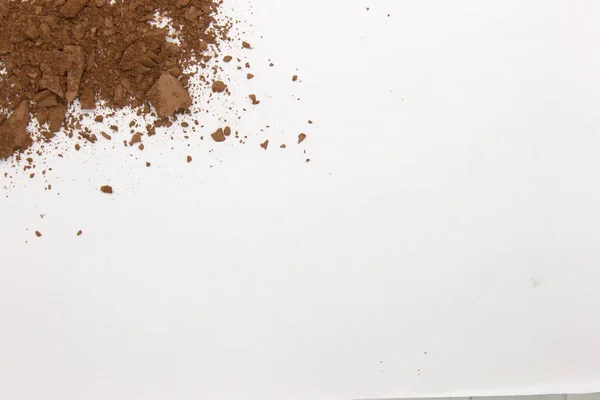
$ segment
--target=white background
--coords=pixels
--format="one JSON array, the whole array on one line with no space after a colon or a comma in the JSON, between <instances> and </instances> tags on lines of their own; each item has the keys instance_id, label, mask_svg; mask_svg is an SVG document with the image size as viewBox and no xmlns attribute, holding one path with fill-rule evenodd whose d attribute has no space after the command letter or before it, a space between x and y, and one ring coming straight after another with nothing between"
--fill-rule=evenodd
<instances>
[{"instance_id":1,"label":"white background","mask_svg":"<svg viewBox=\"0 0 600 400\"><path fill-rule=\"evenodd\" d=\"M600 1L372 1L262 0L251 3L236 0L238 17L247 21L255 81L239 83L239 104L249 108L245 94L255 92L262 103L235 127L250 137L247 146L219 145L196 139L171 141L166 133L145 139L145 153L103 143L75 152L66 140L63 160L49 155L52 191L43 191L43 180L25 178L3 163L0 169L15 175L0 201L0 398L11 399L331 399L556 392L600 390L600 167L600 35ZM301 148L293 143L301 130L310 135ZM111 183L116 194L102 195L98 186ZM266 153L257 145L266 138L273 142ZM291 83L291 74L298 73L303 82ZM278 148L279 142L288 144L287 153ZM304 163L304 148L313 162Z\"/></svg>"}]
</instances>

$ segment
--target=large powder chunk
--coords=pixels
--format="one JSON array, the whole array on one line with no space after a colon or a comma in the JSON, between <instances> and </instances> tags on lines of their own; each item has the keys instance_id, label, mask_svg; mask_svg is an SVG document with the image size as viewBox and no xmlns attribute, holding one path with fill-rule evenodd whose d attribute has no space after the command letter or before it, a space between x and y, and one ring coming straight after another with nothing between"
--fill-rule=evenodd
<instances>
[{"instance_id":1,"label":"large powder chunk","mask_svg":"<svg viewBox=\"0 0 600 400\"><path fill-rule=\"evenodd\" d=\"M156 110L157 114L160 118L165 118L172 115L180 109L186 109L192 104L192 100L185 88L181 84L178 79L174 77L170 74L165 72L160 77L151 89L147 92L147 98Z\"/></svg>"},{"instance_id":2,"label":"large powder chunk","mask_svg":"<svg viewBox=\"0 0 600 400\"><path fill-rule=\"evenodd\" d=\"M68 0L60 10L61 15L66 18L74 18L87 4L89 0Z\"/></svg>"},{"instance_id":3,"label":"large powder chunk","mask_svg":"<svg viewBox=\"0 0 600 400\"><path fill-rule=\"evenodd\" d=\"M14 152L20 150L24 150L32 144L32 140L26 130L29 120L29 106L27 101L22 101L0 128L0 158L5 158L9 156Z\"/></svg>"},{"instance_id":4,"label":"large powder chunk","mask_svg":"<svg viewBox=\"0 0 600 400\"><path fill-rule=\"evenodd\" d=\"M83 48L79 46L69 46L64 46L64 53L66 53L69 63L69 67L67 71L67 90L65 96L67 101L70 102L76 99L78 95L81 80L84 70L85 56L85 52Z\"/></svg>"}]
</instances>

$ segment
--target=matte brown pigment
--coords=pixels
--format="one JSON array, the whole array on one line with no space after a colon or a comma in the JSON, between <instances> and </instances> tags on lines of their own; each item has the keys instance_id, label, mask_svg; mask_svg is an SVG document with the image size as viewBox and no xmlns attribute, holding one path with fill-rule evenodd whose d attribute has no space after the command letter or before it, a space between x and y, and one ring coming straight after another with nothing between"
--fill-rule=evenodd
<instances>
[{"instance_id":1,"label":"matte brown pigment","mask_svg":"<svg viewBox=\"0 0 600 400\"><path fill-rule=\"evenodd\" d=\"M95 109L99 101L113 109L131 106L148 115L154 109L158 118L166 118L189 108L193 101L187 90L188 76L182 73L186 66L205 63L212 57L206 54L209 44L215 44L224 37L227 28L220 28L214 19L220 2L215 0L115 0L112 5L108 0L0 0L0 59L7 73L0 77L0 109L8 110L8 118L0 116L0 160L31 147L32 139L26 129L31 119L36 118L44 130L54 133L65 127L77 129L77 117L68 114L73 102L79 101L83 109ZM171 18L173 29L179 32L180 46L168 41L168 31L151 25L156 15ZM226 90L225 83L215 84L216 93Z\"/></svg>"}]
</instances>

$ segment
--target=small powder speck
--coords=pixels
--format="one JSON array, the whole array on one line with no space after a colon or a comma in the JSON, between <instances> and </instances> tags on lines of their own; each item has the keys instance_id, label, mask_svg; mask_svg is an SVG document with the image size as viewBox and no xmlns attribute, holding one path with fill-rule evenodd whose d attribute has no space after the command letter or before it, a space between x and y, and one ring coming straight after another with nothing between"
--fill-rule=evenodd
<instances>
[{"instance_id":1,"label":"small powder speck","mask_svg":"<svg viewBox=\"0 0 600 400\"><path fill-rule=\"evenodd\" d=\"M77 236L81 236L83 232L81 231L83 230L79 230L77 233Z\"/></svg>"},{"instance_id":2,"label":"small powder speck","mask_svg":"<svg viewBox=\"0 0 600 400\"><path fill-rule=\"evenodd\" d=\"M187 158L187 162L190 163L192 161L192 157L188 155Z\"/></svg>"},{"instance_id":3,"label":"small powder speck","mask_svg":"<svg viewBox=\"0 0 600 400\"><path fill-rule=\"evenodd\" d=\"M253 105L257 105L261 103L260 102L259 99L258 101L256 95L252 94L248 96L251 100Z\"/></svg>"},{"instance_id":4,"label":"small powder speck","mask_svg":"<svg viewBox=\"0 0 600 400\"><path fill-rule=\"evenodd\" d=\"M267 150L269 144L269 140L267 140L260 145L263 149Z\"/></svg>"},{"instance_id":5,"label":"small powder speck","mask_svg":"<svg viewBox=\"0 0 600 400\"><path fill-rule=\"evenodd\" d=\"M222 142L226 140L226 138L225 136L222 128L220 128L212 134L211 135L211 136L215 142Z\"/></svg>"},{"instance_id":6,"label":"small powder speck","mask_svg":"<svg viewBox=\"0 0 600 400\"><path fill-rule=\"evenodd\" d=\"M224 92L227 87L227 86L224 82L220 81L214 81L212 85L212 91L218 93Z\"/></svg>"},{"instance_id":7,"label":"small powder speck","mask_svg":"<svg viewBox=\"0 0 600 400\"><path fill-rule=\"evenodd\" d=\"M38 237L41 237L42 235L39 231L35 231L35 235Z\"/></svg>"},{"instance_id":8,"label":"small powder speck","mask_svg":"<svg viewBox=\"0 0 600 400\"><path fill-rule=\"evenodd\" d=\"M100 191L107 194L112 194L113 192L113 188L111 186L107 185L103 186L101 186Z\"/></svg>"}]
</instances>

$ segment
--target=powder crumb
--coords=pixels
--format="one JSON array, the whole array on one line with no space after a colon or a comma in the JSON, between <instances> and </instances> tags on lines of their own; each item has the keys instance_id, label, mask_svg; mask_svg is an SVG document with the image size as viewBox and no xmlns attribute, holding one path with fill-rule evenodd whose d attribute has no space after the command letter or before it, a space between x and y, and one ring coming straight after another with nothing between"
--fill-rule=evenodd
<instances>
[{"instance_id":1,"label":"powder crumb","mask_svg":"<svg viewBox=\"0 0 600 400\"><path fill-rule=\"evenodd\" d=\"M293 75L292 80L294 82L296 82L298 80L298 76L297 75Z\"/></svg>"},{"instance_id":2,"label":"powder crumb","mask_svg":"<svg viewBox=\"0 0 600 400\"><path fill-rule=\"evenodd\" d=\"M269 144L269 140L267 140L261 144L260 145L263 149L267 150Z\"/></svg>"},{"instance_id":3,"label":"powder crumb","mask_svg":"<svg viewBox=\"0 0 600 400\"><path fill-rule=\"evenodd\" d=\"M211 135L211 136L215 142L222 142L226 140L223 129L221 128L220 128L212 134Z\"/></svg>"},{"instance_id":4,"label":"powder crumb","mask_svg":"<svg viewBox=\"0 0 600 400\"><path fill-rule=\"evenodd\" d=\"M106 185L105 186L101 186L100 191L107 194L111 194L113 193L113 189L112 186Z\"/></svg>"},{"instance_id":5,"label":"powder crumb","mask_svg":"<svg viewBox=\"0 0 600 400\"><path fill-rule=\"evenodd\" d=\"M256 95L252 94L250 94L249 97L251 100L253 105L257 105L261 103L260 102L259 99L258 101Z\"/></svg>"},{"instance_id":6,"label":"powder crumb","mask_svg":"<svg viewBox=\"0 0 600 400\"><path fill-rule=\"evenodd\" d=\"M308 120L308 124L313 124L313 121L312 120Z\"/></svg>"},{"instance_id":7,"label":"powder crumb","mask_svg":"<svg viewBox=\"0 0 600 400\"><path fill-rule=\"evenodd\" d=\"M252 73L248 73L247 75L247 79L250 80L254 78L255 77Z\"/></svg>"},{"instance_id":8,"label":"powder crumb","mask_svg":"<svg viewBox=\"0 0 600 400\"><path fill-rule=\"evenodd\" d=\"M110 140L112 139L111 135L108 134L104 132L100 132L100 133L105 139Z\"/></svg>"},{"instance_id":9,"label":"powder crumb","mask_svg":"<svg viewBox=\"0 0 600 400\"><path fill-rule=\"evenodd\" d=\"M35 231L35 235L38 237L41 237L42 235L39 231Z\"/></svg>"},{"instance_id":10,"label":"powder crumb","mask_svg":"<svg viewBox=\"0 0 600 400\"><path fill-rule=\"evenodd\" d=\"M192 162L192 157L188 155L187 158L187 162L190 163Z\"/></svg>"},{"instance_id":11,"label":"powder crumb","mask_svg":"<svg viewBox=\"0 0 600 400\"><path fill-rule=\"evenodd\" d=\"M247 49L251 49L251 47L250 43L249 43L245 41L243 41L242 44L242 48Z\"/></svg>"},{"instance_id":12,"label":"powder crumb","mask_svg":"<svg viewBox=\"0 0 600 400\"><path fill-rule=\"evenodd\" d=\"M224 128L224 135L226 136L230 136L231 134L231 128L228 126Z\"/></svg>"},{"instance_id":13,"label":"powder crumb","mask_svg":"<svg viewBox=\"0 0 600 400\"><path fill-rule=\"evenodd\" d=\"M232 61L233 57L228 55L224 57L223 60L226 63L228 63Z\"/></svg>"},{"instance_id":14,"label":"powder crumb","mask_svg":"<svg viewBox=\"0 0 600 400\"><path fill-rule=\"evenodd\" d=\"M151 163L150 162L146 162L146 167L150 167L151 165Z\"/></svg>"},{"instance_id":15,"label":"powder crumb","mask_svg":"<svg viewBox=\"0 0 600 400\"><path fill-rule=\"evenodd\" d=\"M221 93L225 91L227 87L227 86L224 82L220 81L214 81L212 85L212 91L216 93Z\"/></svg>"},{"instance_id":16,"label":"powder crumb","mask_svg":"<svg viewBox=\"0 0 600 400\"><path fill-rule=\"evenodd\" d=\"M285 144L283 144L279 146L281 147L279 148L285 149L287 146Z\"/></svg>"},{"instance_id":17,"label":"powder crumb","mask_svg":"<svg viewBox=\"0 0 600 400\"><path fill-rule=\"evenodd\" d=\"M305 139L306 139L307 135L303 133L302 133L298 135L298 144L302 143Z\"/></svg>"},{"instance_id":18,"label":"powder crumb","mask_svg":"<svg viewBox=\"0 0 600 400\"><path fill-rule=\"evenodd\" d=\"M74 147L76 151L79 151L81 147L77 142Z\"/></svg>"},{"instance_id":19,"label":"powder crumb","mask_svg":"<svg viewBox=\"0 0 600 400\"><path fill-rule=\"evenodd\" d=\"M77 236L81 236L83 232L81 231L83 230L79 230L77 233Z\"/></svg>"},{"instance_id":20,"label":"powder crumb","mask_svg":"<svg viewBox=\"0 0 600 400\"><path fill-rule=\"evenodd\" d=\"M306 163L308 163L312 160L309 158L308 158L306 159Z\"/></svg>"},{"instance_id":21,"label":"powder crumb","mask_svg":"<svg viewBox=\"0 0 600 400\"><path fill-rule=\"evenodd\" d=\"M134 134L133 134L128 145L133 146L134 144L141 143L141 133L136 133Z\"/></svg>"}]
</instances>

